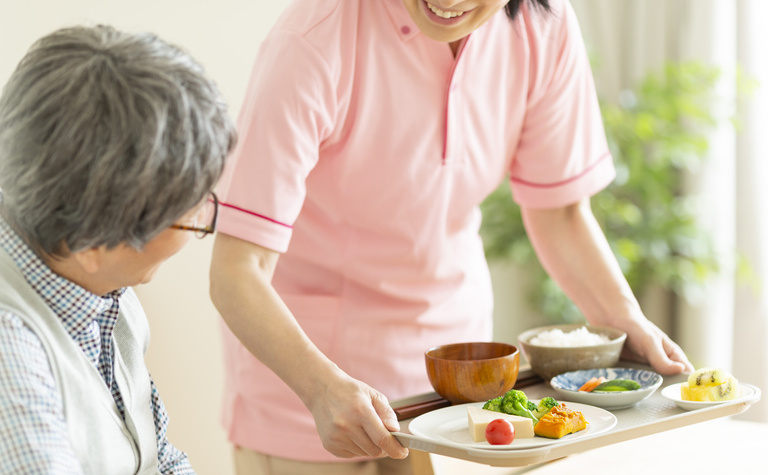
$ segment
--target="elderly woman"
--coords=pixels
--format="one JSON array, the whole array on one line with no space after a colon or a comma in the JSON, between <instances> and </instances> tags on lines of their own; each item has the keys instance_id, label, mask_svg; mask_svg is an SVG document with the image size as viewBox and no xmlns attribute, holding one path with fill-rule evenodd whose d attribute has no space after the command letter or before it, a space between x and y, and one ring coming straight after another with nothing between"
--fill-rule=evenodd
<instances>
[{"instance_id":1,"label":"elderly woman","mask_svg":"<svg viewBox=\"0 0 768 475\"><path fill-rule=\"evenodd\" d=\"M101 26L58 30L35 43L13 73L0 98L0 376L0 473L115 474L193 473L186 456L165 439L169 418L143 360L149 337L147 319L131 286L149 281L160 264L183 247L193 233L201 237L214 231L218 202L212 193L236 136L220 93L198 64L184 52L151 34L128 34Z\"/></svg>"}]
</instances>

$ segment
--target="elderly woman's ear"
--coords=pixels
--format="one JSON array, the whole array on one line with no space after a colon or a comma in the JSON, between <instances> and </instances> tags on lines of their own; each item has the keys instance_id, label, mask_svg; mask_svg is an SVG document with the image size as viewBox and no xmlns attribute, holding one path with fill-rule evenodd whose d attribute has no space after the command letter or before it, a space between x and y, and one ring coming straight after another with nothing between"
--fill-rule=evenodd
<instances>
[{"instance_id":1,"label":"elderly woman's ear","mask_svg":"<svg viewBox=\"0 0 768 475\"><path fill-rule=\"evenodd\" d=\"M105 246L99 246L101 247L90 248L72 253L68 256L73 260L74 260L82 271L88 274L96 274L101 267L102 257L105 250Z\"/></svg>"}]
</instances>

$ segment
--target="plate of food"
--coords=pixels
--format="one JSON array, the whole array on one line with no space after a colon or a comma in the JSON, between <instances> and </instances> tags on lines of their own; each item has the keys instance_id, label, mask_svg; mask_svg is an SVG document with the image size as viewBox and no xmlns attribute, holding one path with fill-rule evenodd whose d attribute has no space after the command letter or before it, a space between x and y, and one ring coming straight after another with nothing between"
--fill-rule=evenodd
<instances>
[{"instance_id":1,"label":"plate of food","mask_svg":"<svg viewBox=\"0 0 768 475\"><path fill-rule=\"evenodd\" d=\"M631 368L599 368L601 369L581 370L564 373L556 376L550 380L551 386L561 398L610 410L616 410L630 407L647 398L663 383L663 377L654 371Z\"/></svg>"},{"instance_id":2,"label":"plate of food","mask_svg":"<svg viewBox=\"0 0 768 475\"><path fill-rule=\"evenodd\" d=\"M410 432L414 435L455 446L464 446L470 448L511 450L512 449L525 449L561 443L587 437L607 431L616 426L617 420L613 414L600 408L578 403L562 402L569 410L581 412L586 423L586 428L555 439L541 436L526 432L534 429L525 429L515 423L515 436L510 444L493 445L486 440L477 440L478 426L472 422L487 425L491 419L511 417L507 414L499 413L485 414L490 412L481 409L485 403L481 402L450 406L433 411L414 418L409 425Z\"/></svg>"},{"instance_id":3,"label":"plate of food","mask_svg":"<svg viewBox=\"0 0 768 475\"><path fill-rule=\"evenodd\" d=\"M721 404L752 400L760 397L760 389L752 385L740 382L729 373L719 368L701 368L690 374L686 382L670 385L662 389L661 395L674 402L680 408L686 410L695 410Z\"/></svg>"}]
</instances>

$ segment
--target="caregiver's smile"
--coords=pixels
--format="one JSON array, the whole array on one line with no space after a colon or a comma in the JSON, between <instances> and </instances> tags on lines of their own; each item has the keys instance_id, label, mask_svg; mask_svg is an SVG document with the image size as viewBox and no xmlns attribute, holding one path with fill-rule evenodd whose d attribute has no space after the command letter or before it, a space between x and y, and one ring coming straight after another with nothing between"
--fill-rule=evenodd
<instances>
[{"instance_id":1,"label":"caregiver's smile","mask_svg":"<svg viewBox=\"0 0 768 475\"><path fill-rule=\"evenodd\" d=\"M506 5L508 0L471 0L467 1L445 0L403 0L404 5L415 24L423 33L434 40L449 43L456 43L474 31L481 26Z\"/></svg>"},{"instance_id":2,"label":"caregiver's smile","mask_svg":"<svg viewBox=\"0 0 768 475\"><path fill-rule=\"evenodd\" d=\"M465 13L463 12L449 11L445 11L440 9L431 3L426 2L429 9L431 11L441 18L452 18L461 16Z\"/></svg>"}]
</instances>

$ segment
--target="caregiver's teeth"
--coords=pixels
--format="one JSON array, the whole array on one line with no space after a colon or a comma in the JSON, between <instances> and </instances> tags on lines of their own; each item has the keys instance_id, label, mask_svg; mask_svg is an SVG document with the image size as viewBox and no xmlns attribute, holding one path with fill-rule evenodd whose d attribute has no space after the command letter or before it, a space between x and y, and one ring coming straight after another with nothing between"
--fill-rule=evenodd
<instances>
[{"instance_id":1,"label":"caregiver's teeth","mask_svg":"<svg viewBox=\"0 0 768 475\"><path fill-rule=\"evenodd\" d=\"M444 11L439 9L430 3L427 3L429 9L438 16L445 18L454 18L463 15L464 12L454 12Z\"/></svg>"}]
</instances>

